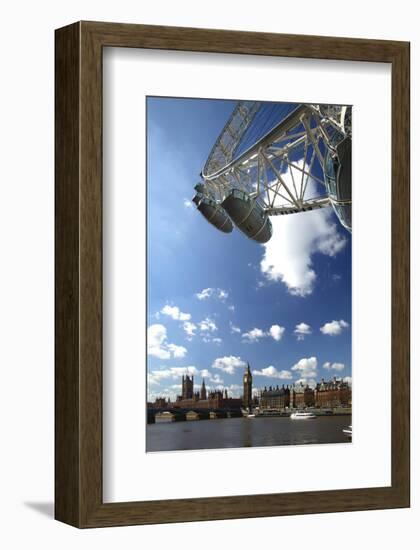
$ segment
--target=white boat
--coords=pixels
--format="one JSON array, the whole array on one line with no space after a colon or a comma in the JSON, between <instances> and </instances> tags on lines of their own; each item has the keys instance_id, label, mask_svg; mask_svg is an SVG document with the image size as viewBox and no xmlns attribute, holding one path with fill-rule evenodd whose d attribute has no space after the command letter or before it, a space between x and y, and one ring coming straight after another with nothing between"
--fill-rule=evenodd
<instances>
[{"instance_id":1,"label":"white boat","mask_svg":"<svg viewBox=\"0 0 420 550\"><path fill-rule=\"evenodd\" d=\"M351 425L346 429L344 429L342 430L345 435L349 438L353 437L352 436L352 427Z\"/></svg>"},{"instance_id":2,"label":"white boat","mask_svg":"<svg viewBox=\"0 0 420 550\"><path fill-rule=\"evenodd\" d=\"M253 418L257 415L251 411L247 409L241 408L242 416L248 418ZM253 409L256 410L257 412L257 409Z\"/></svg>"},{"instance_id":3,"label":"white boat","mask_svg":"<svg viewBox=\"0 0 420 550\"><path fill-rule=\"evenodd\" d=\"M316 419L317 417L314 413L305 411L296 411L290 415L290 418L294 420L303 420Z\"/></svg>"}]
</instances>

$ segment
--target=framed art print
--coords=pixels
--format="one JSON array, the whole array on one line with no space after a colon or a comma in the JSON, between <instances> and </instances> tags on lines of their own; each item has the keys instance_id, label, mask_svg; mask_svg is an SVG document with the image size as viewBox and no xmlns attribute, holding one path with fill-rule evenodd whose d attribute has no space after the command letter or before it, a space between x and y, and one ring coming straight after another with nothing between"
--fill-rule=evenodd
<instances>
[{"instance_id":1,"label":"framed art print","mask_svg":"<svg viewBox=\"0 0 420 550\"><path fill-rule=\"evenodd\" d=\"M56 519L80 527L91 527L402 507L409 505L409 44L400 42L81 22L56 30Z\"/></svg>"}]
</instances>

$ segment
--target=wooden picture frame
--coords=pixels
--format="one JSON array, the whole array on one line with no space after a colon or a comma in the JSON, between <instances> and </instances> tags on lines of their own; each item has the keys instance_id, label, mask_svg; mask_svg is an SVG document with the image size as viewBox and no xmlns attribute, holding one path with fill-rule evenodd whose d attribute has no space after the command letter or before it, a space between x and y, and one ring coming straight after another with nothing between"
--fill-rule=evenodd
<instances>
[{"instance_id":1,"label":"wooden picture frame","mask_svg":"<svg viewBox=\"0 0 420 550\"><path fill-rule=\"evenodd\" d=\"M408 507L410 490L409 361L410 346L409 295L409 216L410 206L409 183L409 112L410 98L409 75L410 51L408 42L276 34L94 22L79 22L56 30L55 124L56 178L56 250L55 431L55 519L80 528L270 516ZM390 487L332 490L325 491L133 502L103 503L102 492L102 50L105 46L257 55L392 63L392 429L392 483Z\"/></svg>"}]
</instances>

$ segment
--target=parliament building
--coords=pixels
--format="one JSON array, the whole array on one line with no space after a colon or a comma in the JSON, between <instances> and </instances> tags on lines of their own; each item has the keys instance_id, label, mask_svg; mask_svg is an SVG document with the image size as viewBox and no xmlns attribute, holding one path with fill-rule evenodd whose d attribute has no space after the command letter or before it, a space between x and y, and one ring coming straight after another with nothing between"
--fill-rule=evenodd
<instances>
[{"instance_id":1,"label":"parliament building","mask_svg":"<svg viewBox=\"0 0 420 550\"><path fill-rule=\"evenodd\" d=\"M221 390L207 391L204 379L202 381L200 391L194 392L194 376L184 375L182 377L181 395L177 396L176 401L172 403L173 408L192 409L240 409L243 400L236 398L228 397L227 389L223 391Z\"/></svg>"}]
</instances>

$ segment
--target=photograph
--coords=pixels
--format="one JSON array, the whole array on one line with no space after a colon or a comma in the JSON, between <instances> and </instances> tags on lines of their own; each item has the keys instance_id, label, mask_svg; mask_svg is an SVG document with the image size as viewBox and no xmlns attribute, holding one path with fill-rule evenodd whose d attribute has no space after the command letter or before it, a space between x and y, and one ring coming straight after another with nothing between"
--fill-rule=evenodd
<instances>
[{"instance_id":1,"label":"photograph","mask_svg":"<svg viewBox=\"0 0 420 550\"><path fill-rule=\"evenodd\" d=\"M203 550L234 545L258 547L272 541L288 548L303 544L319 550L331 539L342 550L363 548L372 533L379 550L391 550L419 538L420 476L410 476L420 457L420 410L413 405L420 352L420 292L415 290L420 264L420 219L414 214L420 187L409 183L420 143L420 124L411 125L412 113L420 113L419 20L415 3L356 2L349 5L327 2L240 4L212 0L193 9L190 1L116 2L89 0L42 5L26 0L3 3L2 169L2 330L1 362L5 376L1 400L3 424L1 546L7 550L31 549L38 540L44 550L106 550L157 547L180 550L193 543Z\"/></svg>"},{"instance_id":2,"label":"photograph","mask_svg":"<svg viewBox=\"0 0 420 550\"><path fill-rule=\"evenodd\" d=\"M148 96L146 100L147 288L147 406L146 452L317 444L352 443L352 210L352 105Z\"/></svg>"}]
</instances>

